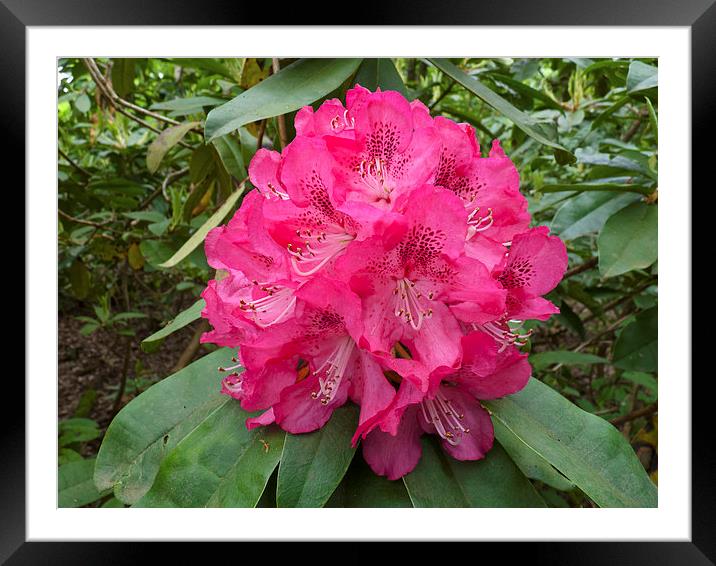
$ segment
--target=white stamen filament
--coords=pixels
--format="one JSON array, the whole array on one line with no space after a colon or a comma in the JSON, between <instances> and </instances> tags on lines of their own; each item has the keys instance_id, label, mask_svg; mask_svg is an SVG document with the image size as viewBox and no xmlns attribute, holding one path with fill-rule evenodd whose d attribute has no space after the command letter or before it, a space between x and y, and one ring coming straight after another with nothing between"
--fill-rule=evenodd
<instances>
[{"instance_id":1,"label":"white stamen filament","mask_svg":"<svg viewBox=\"0 0 716 566\"><path fill-rule=\"evenodd\" d=\"M331 127L334 131L341 131L344 129L353 129L355 125L355 119L351 117L349 120L348 115L348 110L344 110L342 122L341 124L341 118L338 114L332 119L330 123Z\"/></svg>"},{"instance_id":2,"label":"white stamen filament","mask_svg":"<svg viewBox=\"0 0 716 566\"><path fill-rule=\"evenodd\" d=\"M403 317L416 330L420 329L425 318L429 318L432 314L432 309L426 309L421 302L422 294L417 291L413 282L406 278L404 278L396 282L396 288L393 293L396 297L394 310L394 314L399 317Z\"/></svg>"},{"instance_id":3,"label":"white stamen filament","mask_svg":"<svg viewBox=\"0 0 716 566\"><path fill-rule=\"evenodd\" d=\"M324 362L312 373L319 376L319 384L320 390L311 394L314 399L319 399L323 405L327 405L334 397L339 388L354 349L355 343L351 337L347 336L341 340Z\"/></svg>"},{"instance_id":4,"label":"white stamen filament","mask_svg":"<svg viewBox=\"0 0 716 566\"><path fill-rule=\"evenodd\" d=\"M253 315L255 323L262 328L266 328L285 320L295 305L296 301L293 290L287 287L262 287L268 294L261 298L248 302L244 301L240 301L240 308L245 311L250 311Z\"/></svg>"},{"instance_id":5,"label":"white stamen filament","mask_svg":"<svg viewBox=\"0 0 716 566\"><path fill-rule=\"evenodd\" d=\"M480 211L480 207L476 207L468 216L468 223L467 240L471 239L476 233L484 231L491 227L494 221L493 212L492 208L487 209L487 215L483 216L479 216L476 214Z\"/></svg>"},{"instance_id":6,"label":"white stamen filament","mask_svg":"<svg viewBox=\"0 0 716 566\"><path fill-rule=\"evenodd\" d=\"M503 352L508 346L513 345L520 347L526 345L526 341L534 332L530 330L523 334L510 329L506 323L487 322L481 325L474 324L473 328L482 330L495 339L501 346L498 353Z\"/></svg>"},{"instance_id":7,"label":"white stamen filament","mask_svg":"<svg viewBox=\"0 0 716 566\"><path fill-rule=\"evenodd\" d=\"M279 189L277 189L273 183L269 182L268 181L267 185L269 189L272 193L278 197L283 200L290 200L290 199L289 195L285 192ZM267 193L266 197L269 198L269 196Z\"/></svg>"},{"instance_id":8,"label":"white stamen filament","mask_svg":"<svg viewBox=\"0 0 716 566\"><path fill-rule=\"evenodd\" d=\"M294 270L298 275L306 277L314 274L334 257L343 251L355 237L345 232L328 233L323 232L313 237L310 231L298 231L298 236L307 238L304 244L304 248L288 245L288 252L292 255L291 260Z\"/></svg>"},{"instance_id":9,"label":"white stamen filament","mask_svg":"<svg viewBox=\"0 0 716 566\"><path fill-rule=\"evenodd\" d=\"M388 199L393 189L386 186L386 174L385 165L382 160L377 157L370 161L366 160L361 161L359 168L359 174L363 183L370 189L376 193L379 198Z\"/></svg>"},{"instance_id":10,"label":"white stamen filament","mask_svg":"<svg viewBox=\"0 0 716 566\"><path fill-rule=\"evenodd\" d=\"M439 436L453 446L460 444L462 434L469 434L470 429L463 426L462 421L464 418L464 414L459 413L447 398L439 391L434 399L422 399L421 406L422 415L426 422L434 426Z\"/></svg>"}]
</instances>

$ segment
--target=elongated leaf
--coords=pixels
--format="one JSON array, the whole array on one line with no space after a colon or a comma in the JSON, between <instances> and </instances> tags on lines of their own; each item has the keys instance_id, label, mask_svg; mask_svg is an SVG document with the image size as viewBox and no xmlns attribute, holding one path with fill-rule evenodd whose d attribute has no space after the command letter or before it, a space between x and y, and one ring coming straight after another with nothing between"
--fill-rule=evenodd
<instances>
[{"instance_id":1,"label":"elongated leaf","mask_svg":"<svg viewBox=\"0 0 716 566\"><path fill-rule=\"evenodd\" d=\"M204 240L209 231L219 225L231 210L245 190L245 186L243 183L235 192L231 194L221 206L181 247L171 258L160 264L160 266L165 268L172 267L176 265L194 251Z\"/></svg>"},{"instance_id":2,"label":"elongated leaf","mask_svg":"<svg viewBox=\"0 0 716 566\"><path fill-rule=\"evenodd\" d=\"M214 107L227 101L220 98L204 96L179 98L164 102L153 104L149 109L156 110L164 110L185 112L200 111L206 106Z\"/></svg>"},{"instance_id":3,"label":"elongated leaf","mask_svg":"<svg viewBox=\"0 0 716 566\"><path fill-rule=\"evenodd\" d=\"M149 492L136 503L136 507L254 507L259 500L269 479L281 456L285 433L276 427L260 427L250 431L246 429L245 421L251 414L241 409L237 401L230 399L221 405L183 439L177 445L162 462L156 478Z\"/></svg>"},{"instance_id":4,"label":"elongated leaf","mask_svg":"<svg viewBox=\"0 0 716 566\"><path fill-rule=\"evenodd\" d=\"M658 211L656 205L648 205L642 202L638 202L630 205L611 216L605 224L598 238L599 270L603 277L612 277L636 269L642 269L648 267L656 261L658 254Z\"/></svg>"},{"instance_id":5,"label":"elongated leaf","mask_svg":"<svg viewBox=\"0 0 716 566\"><path fill-rule=\"evenodd\" d=\"M544 103L547 107L562 111L563 107L556 101L548 96L548 95L506 75L490 71L489 76L511 88L515 91L523 95L539 100Z\"/></svg>"},{"instance_id":6,"label":"elongated leaf","mask_svg":"<svg viewBox=\"0 0 716 566\"><path fill-rule=\"evenodd\" d=\"M95 465L95 458L90 459L81 459L69 462L59 467L58 472L58 507L62 508L71 507L80 507L96 501L108 493L107 490L98 491L93 481L93 476Z\"/></svg>"},{"instance_id":7,"label":"elongated leaf","mask_svg":"<svg viewBox=\"0 0 716 566\"><path fill-rule=\"evenodd\" d=\"M619 431L606 421L582 410L544 384L533 378L521 392L501 399L483 402L491 412L494 419L499 421L545 460L551 464L600 506L605 507L655 507L657 503L657 491L628 442Z\"/></svg>"},{"instance_id":8,"label":"elongated leaf","mask_svg":"<svg viewBox=\"0 0 716 566\"><path fill-rule=\"evenodd\" d=\"M133 88L133 84L135 73L135 60L131 58L113 58L111 76L113 88L120 97L125 98L130 94Z\"/></svg>"},{"instance_id":9,"label":"elongated leaf","mask_svg":"<svg viewBox=\"0 0 716 566\"><path fill-rule=\"evenodd\" d=\"M389 90L397 91L407 97L408 95L405 85L392 60L387 58L382 58L378 59L373 58L369 59L364 59L359 68L355 78L355 82L368 89L374 91L378 88L384 91Z\"/></svg>"},{"instance_id":10,"label":"elongated leaf","mask_svg":"<svg viewBox=\"0 0 716 566\"><path fill-rule=\"evenodd\" d=\"M404 483L400 480L391 481L374 473L361 456L357 455L353 460L343 480L324 507L361 508L411 508L412 504L405 487Z\"/></svg>"},{"instance_id":11,"label":"elongated leaf","mask_svg":"<svg viewBox=\"0 0 716 566\"><path fill-rule=\"evenodd\" d=\"M658 368L658 307L652 307L636 316L635 321L624 328L620 334L614 346L613 359L614 365L622 369L649 372L656 372Z\"/></svg>"},{"instance_id":12,"label":"elongated leaf","mask_svg":"<svg viewBox=\"0 0 716 566\"><path fill-rule=\"evenodd\" d=\"M431 63L510 120L528 135L540 143L555 150L555 157L560 164L576 161L575 156L565 148L551 139L549 139L537 121L512 105L506 100L473 77L468 75L446 59L428 59Z\"/></svg>"},{"instance_id":13,"label":"elongated leaf","mask_svg":"<svg viewBox=\"0 0 716 566\"><path fill-rule=\"evenodd\" d=\"M551 230L565 240L572 240L582 236L599 232L608 218L613 214L640 198L637 194L631 193L626 194L615 192L588 192L580 194L564 203L557 211L551 223Z\"/></svg>"},{"instance_id":14,"label":"elongated leaf","mask_svg":"<svg viewBox=\"0 0 716 566\"><path fill-rule=\"evenodd\" d=\"M632 192L647 195L654 191L647 185L640 184L605 182L598 182L593 182L558 184L545 185L541 188L541 192L545 193L562 192L568 191L577 192L602 191L615 192Z\"/></svg>"},{"instance_id":15,"label":"elongated leaf","mask_svg":"<svg viewBox=\"0 0 716 566\"><path fill-rule=\"evenodd\" d=\"M150 488L157 473L161 461L174 446L219 406L227 402L227 397L220 394L220 380L217 367L228 364L233 354L233 350L221 349L198 360L177 373L159 382L134 399L118 413L108 428L98 454L95 472L95 483L99 489L114 488L115 496L126 504L133 504Z\"/></svg>"},{"instance_id":16,"label":"elongated leaf","mask_svg":"<svg viewBox=\"0 0 716 566\"><path fill-rule=\"evenodd\" d=\"M230 135L226 135L214 139L213 143L225 168L237 181L241 181L247 177L247 173L240 145L234 137Z\"/></svg>"},{"instance_id":17,"label":"elongated leaf","mask_svg":"<svg viewBox=\"0 0 716 566\"><path fill-rule=\"evenodd\" d=\"M440 445L432 435L422 437L422 457L415 469L402 478L414 507L542 507L546 506L529 481L509 457L499 444L495 444L483 460L472 462L461 462L444 453Z\"/></svg>"},{"instance_id":18,"label":"elongated leaf","mask_svg":"<svg viewBox=\"0 0 716 566\"><path fill-rule=\"evenodd\" d=\"M205 299L198 299L194 304L177 315L174 319L161 329L143 340L142 343L142 349L158 341L162 340L171 334L184 327L201 317L201 312L205 306Z\"/></svg>"},{"instance_id":19,"label":"elongated leaf","mask_svg":"<svg viewBox=\"0 0 716 566\"><path fill-rule=\"evenodd\" d=\"M591 354L579 352L567 351L548 351L530 355L529 360L535 371L539 371L553 364L560 363L566 365L601 364L609 362L605 358Z\"/></svg>"},{"instance_id":20,"label":"elongated leaf","mask_svg":"<svg viewBox=\"0 0 716 566\"><path fill-rule=\"evenodd\" d=\"M198 122L186 122L175 126L171 126L165 129L150 145L147 152L147 167L151 174L157 171L162 160L168 151L182 140L183 137L193 128L199 124Z\"/></svg>"},{"instance_id":21,"label":"elongated leaf","mask_svg":"<svg viewBox=\"0 0 716 566\"><path fill-rule=\"evenodd\" d=\"M322 507L341 481L356 451L351 445L351 439L357 425L358 417L358 409L352 405L347 405L336 410L326 425L314 433L287 436L279 469L277 489L277 507Z\"/></svg>"},{"instance_id":22,"label":"elongated leaf","mask_svg":"<svg viewBox=\"0 0 716 566\"><path fill-rule=\"evenodd\" d=\"M541 481L559 490L570 490L574 488L574 484L557 471L554 467L533 450L499 421L495 419L493 422L496 438L514 462L527 477Z\"/></svg>"},{"instance_id":23,"label":"elongated leaf","mask_svg":"<svg viewBox=\"0 0 716 566\"><path fill-rule=\"evenodd\" d=\"M244 92L229 102L212 110L208 115L205 126L205 137L209 141L238 129L242 126L263 119L289 113L315 101L334 90L356 71L362 59L327 59L301 59Z\"/></svg>"}]
</instances>

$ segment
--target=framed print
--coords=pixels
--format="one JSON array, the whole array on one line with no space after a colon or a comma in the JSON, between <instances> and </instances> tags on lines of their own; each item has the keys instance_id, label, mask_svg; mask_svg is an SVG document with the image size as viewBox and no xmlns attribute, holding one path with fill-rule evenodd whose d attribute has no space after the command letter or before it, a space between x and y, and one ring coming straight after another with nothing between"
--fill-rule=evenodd
<instances>
[{"instance_id":1,"label":"framed print","mask_svg":"<svg viewBox=\"0 0 716 566\"><path fill-rule=\"evenodd\" d=\"M528 555L559 563L713 563L714 495L706 386L691 373L691 173L708 161L716 9L707 2L668 5L514 7L506 1L487 15L467 5L417 5L408 15L384 5L382 22L285 26L280 14L268 27L246 20L259 7L180 6L165 14L151 7L7 2L0 11L5 125L14 137L6 161L26 189L26 382L10 383L8 395L25 398L25 417L12 417L4 429L2 555L11 565L46 560L97 561L114 541L490 541L485 549ZM114 544L115 560L135 559ZM26 168L18 167L23 138Z\"/></svg>"}]
</instances>

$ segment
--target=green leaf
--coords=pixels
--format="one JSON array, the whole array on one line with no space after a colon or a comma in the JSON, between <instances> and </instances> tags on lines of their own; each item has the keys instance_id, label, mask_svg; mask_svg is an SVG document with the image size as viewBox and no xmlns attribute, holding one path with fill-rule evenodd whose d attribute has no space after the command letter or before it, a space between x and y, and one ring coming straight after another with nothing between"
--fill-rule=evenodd
<instances>
[{"instance_id":1,"label":"green leaf","mask_svg":"<svg viewBox=\"0 0 716 566\"><path fill-rule=\"evenodd\" d=\"M646 195L653 193L653 189L646 185L641 184L604 182L600 180L591 182L589 181L581 183L564 183L545 185L539 190L544 193L564 192L568 191L579 192L599 191L620 192L631 192Z\"/></svg>"},{"instance_id":2,"label":"green leaf","mask_svg":"<svg viewBox=\"0 0 716 566\"><path fill-rule=\"evenodd\" d=\"M389 90L398 91L408 99L408 94L405 85L392 60L388 58L372 58L368 59L364 59L357 72L354 82L374 92L379 87L382 91Z\"/></svg>"},{"instance_id":3,"label":"green leaf","mask_svg":"<svg viewBox=\"0 0 716 566\"><path fill-rule=\"evenodd\" d=\"M217 138L212 141L217 151L220 158L221 162L225 168L237 181L241 181L247 177L247 173L240 144L233 135L226 135Z\"/></svg>"},{"instance_id":4,"label":"green leaf","mask_svg":"<svg viewBox=\"0 0 716 566\"><path fill-rule=\"evenodd\" d=\"M567 491L574 488L574 484L561 474L550 464L499 421L495 419L493 422L496 438L522 472L529 478L538 480L559 490Z\"/></svg>"},{"instance_id":5,"label":"green leaf","mask_svg":"<svg viewBox=\"0 0 716 566\"><path fill-rule=\"evenodd\" d=\"M351 446L351 439L358 423L358 409L353 405L345 405L334 412L327 424L317 431L307 434L287 435L279 468L276 498L278 507L322 507L341 481L349 466L356 449Z\"/></svg>"},{"instance_id":6,"label":"green leaf","mask_svg":"<svg viewBox=\"0 0 716 566\"><path fill-rule=\"evenodd\" d=\"M201 145L193 151L189 168L189 175L191 182L195 185L201 183L213 169L214 165L214 150L209 146Z\"/></svg>"},{"instance_id":7,"label":"green leaf","mask_svg":"<svg viewBox=\"0 0 716 566\"><path fill-rule=\"evenodd\" d=\"M656 205L648 205L642 202L632 204L611 216L605 224L597 240L599 260L599 271L603 277L611 277L637 269L642 269L648 267L656 261L658 254L658 211Z\"/></svg>"},{"instance_id":8,"label":"green leaf","mask_svg":"<svg viewBox=\"0 0 716 566\"><path fill-rule=\"evenodd\" d=\"M411 508L412 504L405 487L404 483L400 480L391 481L375 474L365 462L361 456L354 458L343 480L324 507L355 508Z\"/></svg>"},{"instance_id":9,"label":"green leaf","mask_svg":"<svg viewBox=\"0 0 716 566\"><path fill-rule=\"evenodd\" d=\"M72 290L75 297L79 299L83 299L87 297L90 290L91 280L91 276L89 271L85 265L80 259L76 259L72 264L69 270L69 277Z\"/></svg>"},{"instance_id":10,"label":"green leaf","mask_svg":"<svg viewBox=\"0 0 716 566\"><path fill-rule=\"evenodd\" d=\"M163 130L155 140L150 145L147 152L147 168L151 174L157 171L162 160L168 151L182 140L185 135L193 128L200 124L197 122L185 122L178 125L171 126Z\"/></svg>"},{"instance_id":11,"label":"green leaf","mask_svg":"<svg viewBox=\"0 0 716 566\"><path fill-rule=\"evenodd\" d=\"M545 503L539 496L532 485L506 453L499 444L495 444L484 459L475 462L459 461L446 454L433 435L427 435L422 438L422 457L414 470L402 478L414 507L546 507Z\"/></svg>"},{"instance_id":12,"label":"green leaf","mask_svg":"<svg viewBox=\"0 0 716 566\"><path fill-rule=\"evenodd\" d=\"M79 112L84 114L88 112L91 107L91 103L89 97L84 93L80 95L75 99L75 106Z\"/></svg>"},{"instance_id":13,"label":"green leaf","mask_svg":"<svg viewBox=\"0 0 716 566\"><path fill-rule=\"evenodd\" d=\"M651 101L648 97L645 97L645 102L646 102L649 113L650 122L655 139L655 143L656 143L658 147L658 120L656 111Z\"/></svg>"},{"instance_id":14,"label":"green leaf","mask_svg":"<svg viewBox=\"0 0 716 566\"><path fill-rule=\"evenodd\" d=\"M111 74L112 85L116 93L122 98L126 98L132 91L134 85L135 67L135 60L131 58L114 58L113 62Z\"/></svg>"},{"instance_id":15,"label":"green leaf","mask_svg":"<svg viewBox=\"0 0 716 566\"><path fill-rule=\"evenodd\" d=\"M63 447L76 442L84 442L98 438L102 434L96 421L86 418L71 418L59 422L59 446Z\"/></svg>"},{"instance_id":16,"label":"green leaf","mask_svg":"<svg viewBox=\"0 0 716 566\"><path fill-rule=\"evenodd\" d=\"M490 72L489 76L495 80L503 83L517 92L523 95L533 98L542 102L548 107L556 110L563 111L564 109L558 102L551 98L546 94L527 85L520 81L503 74L495 72Z\"/></svg>"},{"instance_id":17,"label":"green leaf","mask_svg":"<svg viewBox=\"0 0 716 566\"><path fill-rule=\"evenodd\" d=\"M576 161L575 156L561 145L548 138L541 125L533 118L515 107L506 100L473 77L468 75L446 59L428 59L431 63L510 120L528 135L540 143L554 149L555 158L560 165Z\"/></svg>"},{"instance_id":18,"label":"green leaf","mask_svg":"<svg viewBox=\"0 0 716 566\"><path fill-rule=\"evenodd\" d=\"M626 326L620 334L614 346L613 357L613 362L615 366L622 369L649 372L656 372L658 368L658 307L653 307L637 315L633 323Z\"/></svg>"},{"instance_id":19,"label":"green leaf","mask_svg":"<svg viewBox=\"0 0 716 566\"><path fill-rule=\"evenodd\" d=\"M227 103L214 109L208 114L205 126L205 137L209 141L238 129L242 126L259 120L289 113L315 101L339 87L359 66L361 59L342 58L338 59L322 58L324 59L301 59L297 61L249 89Z\"/></svg>"},{"instance_id":20,"label":"green leaf","mask_svg":"<svg viewBox=\"0 0 716 566\"><path fill-rule=\"evenodd\" d=\"M192 305L177 315L174 319L161 329L143 340L141 344L143 349L154 343L162 340L171 334L183 328L194 321L200 318L202 311L206 304L204 299L200 299Z\"/></svg>"},{"instance_id":21,"label":"green leaf","mask_svg":"<svg viewBox=\"0 0 716 566\"><path fill-rule=\"evenodd\" d=\"M656 379L652 374L639 371L625 371L621 376L622 378L635 384L640 385L651 392L655 394L658 392L658 383Z\"/></svg>"},{"instance_id":22,"label":"green leaf","mask_svg":"<svg viewBox=\"0 0 716 566\"><path fill-rule=\"evenodd\" d=\"M168 268L176 265L194 251L204 240L209 231L219 225L229 213L245 190L245 185L241 185L239 189L232 193L215 213L199 228L194 233L181 247L172 257L160 264L160 267Z\"/></svg>"},{"instance_id":23,"label":"green leaf","mask_svg":"<svg viewBox=\"0 0 716 566\"><path fill-rule=\"evenodd\" d=\"M245 421L251 414L241 409L237 401L230 398L214 411L179 443L162 462L154 483L149 491L136 503L135 507L254 507L259 500L269 479L281 456L285 433L275 426L257 428L251 431L246 429Z\"/></svg>"},{"instance_id":24,"label":"green leaf","mask_svg":"<svg viewBox=\"0 0 716 566\"><path fill-rule=\"evenodd\" d=\"M605 358L591 354L579 352L567 351L548 351L530 355L529 361L532 366L534 371L539 371L551 365L560 363L566 365L601 364L609 362Z\"/></svg>"},{"instance_id":25,"label":"green leaf","mask_svg":"<svg viewBox=\"0 0 716 566\"><path fill-rule=\"evenodd\" d=\"M482 402L491 411L493 418L497 420L576 485L597 504L603 507L657 507L657 491L628 442L621 433L608 422L579 408L546 385L533 378L521 392L501 399Z\"/></svg>"},{"instance_id":26,"label":"green leaf","mask_svg":"<svg viewBox=\"0 0 716 566\"><path fill-rule=\"evenodd\" d=\"M228 364L233 354L232 350L224 348L203 357L177 373L157 383L135 398L119 412L108 428L98 454L94 480L99 489L114 488L115 496L125 503L132 504L145 494L152 484L159 468L160 462L173 447L219 406L227 402L227 396L220 394L220 375L216 368Z\"/></svg>"},{"instance_id":27,"label":"green leaf","mask_svg":"<svg viewBox=\"0 0 716 566\"><path fill-rule=\"evenodd\" d=\"M95 459L80 459L60 466L58 470L58 507L63 508L84 506L97 500L106 495L108 490L98 491L93 481L93 474L95 466Z\"/></svg>"},{"instance_id":28,"label":"green leaf","mask_svg":"<svg viewBox=\"0 0 716 566\"><path fill-rule=\"evenodd\" d=\"M203 111L203 107L213 107L225 103L226 99L204 96L197 96L195 97L179 98L168 101L153 104L150 108L152 110L160 110L177 111L185 114Z\"/></svg>"},{"instance_id":29,"label":"green leaf","mask_svg":"<svg viewBox=\"0 0 716 566\"><path fill-rule=\"evenodd\" d=\"M591 192L587 191L580 194L564 203L557 211L551 223L551 231L558 235L564 240L572 240L590 234L599 232L609 216L639 199L639 196L633 193L605 192Z\"/></svg>"},{"instance_id":30,"label":"green leaf","mask_svg":"<svg viewBox=\"0 0 716 566\"><path fill-rule=\"evenodd\" d=\"M631 94L651 89L655 89L658 85L658 68L638 61L633 61L629 67L626 83L627 91Z\"/></svg>"}]
</instances>

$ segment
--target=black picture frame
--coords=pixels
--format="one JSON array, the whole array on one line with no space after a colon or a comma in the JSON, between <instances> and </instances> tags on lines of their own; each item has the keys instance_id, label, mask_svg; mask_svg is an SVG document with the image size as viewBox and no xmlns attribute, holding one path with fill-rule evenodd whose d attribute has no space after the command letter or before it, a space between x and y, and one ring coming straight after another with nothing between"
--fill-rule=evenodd
<instances>
[{"instance_id":1,"label":"black picture frame","mask_svg":"<svg viewBox=\"0 0 716 566\"><path fill-rule=\"evenodd\" d=\"M345 6L350 18L339 17L340 24L363 25L570 25L686 26L691 28L692 52L692 170L706 179L712 156L716 90L716 0L603 0L589 3L559 0L525 3L514 0L471 2L463 0L415 0L410 3L367 0ZM0 109L7 146L2 155L7 166L3 168L9 187L8 175L15 175L14 187L24 186L24 151L26 106L25 101L25 35L27 26L146 25L227 25L256 24L267 12L265 4L215 0L140 1L136 0L0 0L0 76L3 80ZM692 542L606 542L480 543L480 561L493 554L501 561L523 558L539 564L714 564L716 560L716 453L713 440L714 425L708 405L710 374L692 381ZM25 542L25 439L24 384L15 371L12 377L6 372L0 441L0 561L9 564L120 564L146 561L148 543L53 543ZM317 24L316 14L337 14L334 2L323 11L318 1L299 8L306 20L300 23L294 10L283 8L270 14L272 24ZM163 560L169 562L177 549L178 563L188 563L189 557L185 547L161 545ZM17 302L17 282L10 301ZM21 200L14 212L25 206ZM689 376L671 376L686 381ZM712 190L713 180L704 189ZM15 246L17 256L23 248Z\"/></svg>"}]
</instances>

